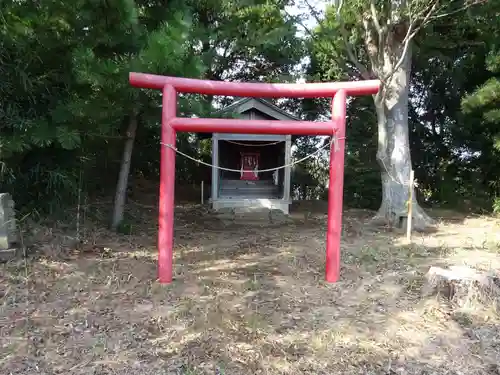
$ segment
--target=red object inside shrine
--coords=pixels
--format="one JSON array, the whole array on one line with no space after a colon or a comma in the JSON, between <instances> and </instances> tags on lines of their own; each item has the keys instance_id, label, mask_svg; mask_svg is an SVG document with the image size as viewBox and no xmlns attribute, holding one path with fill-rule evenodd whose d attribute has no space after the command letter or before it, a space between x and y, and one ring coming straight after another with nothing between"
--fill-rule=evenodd
<instances>
[{"instance_id":1,"label":"red object inside shrine","mask_svg":"<svg viewBox=\"0 0 500 375\"><path fill-rule=\"evenodd\" d=\"M260 154L256 152L251 153L245 152L240 152L241 157L240 161L241 169L240 180L248 180L253 181L259 179L258 173Z\"/></svg>"}]
</instances>

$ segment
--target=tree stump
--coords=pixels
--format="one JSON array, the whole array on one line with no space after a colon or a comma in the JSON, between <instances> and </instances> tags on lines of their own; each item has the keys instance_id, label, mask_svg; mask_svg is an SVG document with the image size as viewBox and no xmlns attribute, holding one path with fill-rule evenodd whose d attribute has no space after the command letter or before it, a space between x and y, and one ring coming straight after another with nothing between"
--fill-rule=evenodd
<instances>
[{"instance_id":1,"label":"tree stump","mask_svg":"<svg viewBox=\"0 0 500 375\"><path fill-rule=\"evenodd\" d=\"M444 297L460 308L473 308L479 305L486 306L494 305L500 308L500 279L498 273L493 271L489 272L482 272L468 267L460 266L453 266L446 269L439 267L431 267L426 276L426 284L423 289L424 296L439 295Z\"/></svg>"}]
</instances>

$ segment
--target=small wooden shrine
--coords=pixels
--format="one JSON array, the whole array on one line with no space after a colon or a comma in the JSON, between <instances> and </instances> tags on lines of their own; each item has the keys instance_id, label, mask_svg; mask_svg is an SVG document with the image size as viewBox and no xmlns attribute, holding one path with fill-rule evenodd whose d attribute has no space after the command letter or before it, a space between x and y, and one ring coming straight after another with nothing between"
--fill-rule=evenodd
<instances>
[{"instance_id":1,"label":"small wooden shrine","mask_svg":"<svg viewBox=\"0 0 500 375\"><path fill-rule=\"evenodd\" d=\"M211 204L214 209L227 208L246 208L250 210L261 208L278 209L288 214L290 203L291 168L287 167L275 171L263 172L259 171L290 164L291 156L291 135L283 135L212 133L212 164L233 170L229 171L212 168ZM237 101L224 108L220 112L237 114L239 118L247 119L286 120L297 120L299 119L285 112L278 107L266 100L254 98L246 98Z\"/></svg>"}]
</instances>

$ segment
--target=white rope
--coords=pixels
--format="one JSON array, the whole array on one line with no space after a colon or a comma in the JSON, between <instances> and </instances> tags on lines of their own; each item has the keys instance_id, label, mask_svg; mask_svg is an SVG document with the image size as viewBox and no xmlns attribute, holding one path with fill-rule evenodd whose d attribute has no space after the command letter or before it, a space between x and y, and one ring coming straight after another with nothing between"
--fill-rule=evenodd
<instances>
[{"instance_id":1,"label":"white rope","mask_svg":"<svg viewBox=\"0 0 500 375\"><path fill-rule=\"evenodd\" d=\"M380 159L384 168L385 172L390 179L391 180L397 184L407 187L410 187L410 183L404 183L397 180L392 176L387 167L383 159ZM418 188L419 186L417 181L415 178L413 185L414 188Z\"/></svg>"},{"instance_id":2,"label":"white rope","mask_svg":"<svg viewBox=\"0 0 500 375\"><path fill-rule=\"evenodd\" d=\"M325 144L315 151L298 160L294 162L277 167L273 168L258 170L253 171L257 173L267 172L271 172L286 168L288 167L292 167L304 161L313 157L318 154L327 147L333 144L334 148L334 152L339 151L338 140L346 138L344 137L339 138L335 136L333 136L330 142ZM172 144L168 144L160 142L161 145L168 147L173 150L180 155L200 164L204 165L208 167L215 168L219 170L231 172L241 173L241 169L232 169L218 166L208 163L184 153L171 145Z\"/></svg>"},{"instance_id":3,"label":"white rope","mask_svg":"<svg viewBox=\"0 0 500 375\"><path fill-rule=\"evenodd\" d=\"M261 144L254 144L244 143L228 140L221 140L232 144L249 147L262 147L275 145L280 143L284 142L283 140Z\"/></svg>"}]
</instances>

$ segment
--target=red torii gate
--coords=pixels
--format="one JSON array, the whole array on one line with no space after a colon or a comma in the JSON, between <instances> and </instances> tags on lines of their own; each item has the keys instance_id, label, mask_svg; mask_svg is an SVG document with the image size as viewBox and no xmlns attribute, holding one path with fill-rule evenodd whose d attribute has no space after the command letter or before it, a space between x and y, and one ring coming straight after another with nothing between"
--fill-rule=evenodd
<instances>
[{"instance_id":1,"label":"red torii gate","mask_svg":"<svg viewBox=\"0 0 500 375\"><path fill-rule=\"evenodd\" d=\"M340 246L343 192L346 109L346 95L358 96L376 94L380 86L380 80L354 81L350 82L290 84L250 83L225 82L164 76L131 72L128 77L131 85L140 88L163 90L161 143L159 216L158 251L158 275L160 283L171 283L172 277L174 206L175 162L176 132L210 132L256 134L307 135L333 136L337 139L332 144L330 152L330 165L326 251L326 282L335 282L339 279L340 263ZM221 95L243 97L258 97L277 98L284 97L305 98L332 97L332 121L325 122L224 119L196 118L180 118L176 116L178 92L211 95Z\"/></svg>"}]
</instances>

